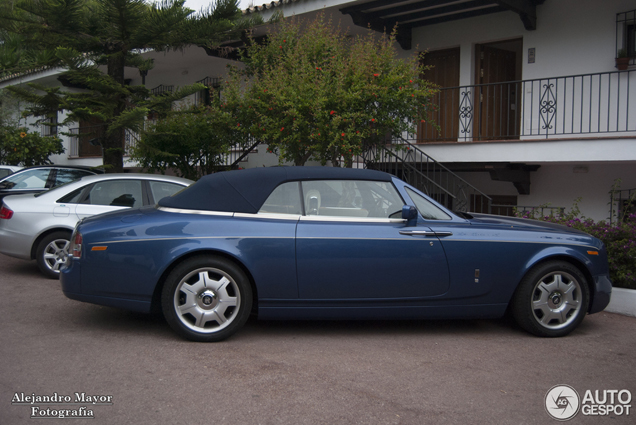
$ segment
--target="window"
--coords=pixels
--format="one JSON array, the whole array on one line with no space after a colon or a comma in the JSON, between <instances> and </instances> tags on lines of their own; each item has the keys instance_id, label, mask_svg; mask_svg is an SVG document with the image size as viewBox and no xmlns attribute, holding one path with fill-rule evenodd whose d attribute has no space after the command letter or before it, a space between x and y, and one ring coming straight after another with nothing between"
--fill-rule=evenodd
<instances>
[{"instance_id":1,"label":"window","mask_svg":"<svg viewBox=\"0 0 636 425\"><path fill-rule=\"evenodd\" d=\"M626 52L627 57L632 58L631 64L634 64L634 58L636 58L636 10L619 13L616 16L616 42L617 58L622 51Z\"/></svg>"},{"instance_id":2,"label":"window","mask_svg":"<svg viewBox=\"0 0 636 425\"><path fill-rule=\"evenodd\" d=\"M337 217L388 218L396 212L401 212L404 203L394 186L389 182L338 180L325 180L323 181L308 181L302 183L303 197L304 206L306 215L332 216Z\"/></svg>"},{"instance_id":3,"label":"window","mask_svg":"<svg viewBox=\"0 0 636 425\"><path fill-rule=\"evenodd\" d=\"M54 184L53 183L52 187L56 187L63 184L79 179L85 176L95 174L87 170L77 169L57 169L56 172Z\"/></svg>"},{"instance_id":4,"label":"window","mask_svg":"<svg viewBox=\"0 0 636 425\"><path fill-rule=\"evenodd\" d=\"M42 168L40 169L34 169L21 172L7 178L0 184L0 188L5 189L45 189L51 168Z\"/></svg>"},{"instance_id":5,"label":"window","mask_svg":"<svg viewBox=\"0 0 636 425\"><path fill-rule=\"evenodd\" d=\"M85 203L96 205L103 205L127 207L138 207L142 206L142 194L141 181L137 180L113 180L96 183L90 190L89 195Z\"/></svg>"},{"instance_id":6,"label":"window","mask_svg":"<svg viewBox=\"0 0 636 425\"><path fill-rule=\"evenodd\" d=\"M154 202L158 202L161 199L165 197L171 196L175 193L185 188L184 186L172 183L157 181L150 181L150 187Z\"/></svg>"},{"instance_id":7,"label":"window","mask_svg":"<svg viewBox=\"0 0 636 425\"><path fill-rule=\"evenodd\" d=\"M432 203L422 196L407 187L406 190L407 192L415 204L416 207L424 219L431 220L450 220L451 217Z\"/></svg>"},{"instance_id":8,"label":"window","mask_svg":"<svg viewBox=\"0 0 636 425\"><path fill-rule=\"evenodd\" d=\"M302 214L301 209L299 182L289 182L280 185L269 196L259 211L259 214L271 213L278 214L291 214L298 215Z\"/></svg>"},{"instance_id":9,"label":"window","mask_svg":"<svg viewBox=\"0 0 636 425\"><path fill-rule=\"evenodd\" d=\"M53 115L40 121L41 131L41 136L56 136L58 132L58 121L57 110L53 114Z\"/></svg>"}]
</instances>

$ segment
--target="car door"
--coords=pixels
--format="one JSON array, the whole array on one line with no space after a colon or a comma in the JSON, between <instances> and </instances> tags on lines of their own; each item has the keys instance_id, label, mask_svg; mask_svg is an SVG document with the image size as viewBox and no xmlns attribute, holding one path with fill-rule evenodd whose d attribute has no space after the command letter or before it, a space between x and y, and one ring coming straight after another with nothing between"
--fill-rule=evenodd
<instances>
[{"instance_id":1,"label":"car door","mask_svg":"<svg viewBox=\"0 0 636 425\"><path fill-rule=\"evenodd\" d=\"M330 299L335 300L420 298L437 296L446 293L449 285L449 273L444 251L437 237L413 237L412 231L431 231L427 226L409 226L400 218L404 202L391 182L333 180L302 182L302 189L305 213L297 224L296 250L299 297L303 299Z\"/></svg>"}]
</instances>

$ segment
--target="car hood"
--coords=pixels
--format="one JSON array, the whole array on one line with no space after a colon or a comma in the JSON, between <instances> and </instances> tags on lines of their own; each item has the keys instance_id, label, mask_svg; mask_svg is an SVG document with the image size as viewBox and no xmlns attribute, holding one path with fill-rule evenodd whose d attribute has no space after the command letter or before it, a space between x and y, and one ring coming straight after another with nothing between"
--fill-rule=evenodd
<instances>
[{"instance_id":1,"label":"car hood","mask_svg":"<svg viewBox=\"0 0 636 425\"><path fill-rule=\"evenodd\" d=\"M585 232L562 225L538 220L483 214L471 213L463 216L473 225L490 226L513 228L535 231L554 232L582 235L590 235Z\"/></svg>"}]
</instances>

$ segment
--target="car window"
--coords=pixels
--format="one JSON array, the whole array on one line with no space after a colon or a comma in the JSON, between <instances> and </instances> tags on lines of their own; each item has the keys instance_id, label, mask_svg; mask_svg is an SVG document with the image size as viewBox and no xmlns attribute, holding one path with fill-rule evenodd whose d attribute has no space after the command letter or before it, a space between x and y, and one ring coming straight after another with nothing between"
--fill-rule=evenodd
<instances>
[{"instance_id":1,"label":"car window","mask_svg":"<svg viewBox=\"0 0 636 425\"><path fill-rule=\"evenodd\" d=\"M184 188L184 186L178 184L158 181L149 181L152 195L155 203L156 202L165 197L170 196Z\"/></svg>"},{"instance_id":2,"label":"car window","mask_svg":"<svg viewBox=\"0 0 636 425\"><path fill-rule=\"evenodd\" d=\"M58 186L78 179L85 176L95 174L87 170L77 169L56 169L57 173L53 187L57 187Z\"/></svg>"},{"instance_id":3,"label":"car window","mask_svg":"<svg viewBox=\"0 0 636 425\"><path fill-rule=\"evenodd\" d=\"M424 219L437 220L449 220L452 218L450 216L440 209L434 204L422 196L407 187L406 191L413 201L416 207Z\"/></svg>"},{"instance_id":4,"label":"car window","mask_svg":"<svg viewBox=\"0 0 636 425\"><path fill-rule=\"evenodd\" d=\"M9 175L13 173L13 171L7 168L0 168L0 178L7 177L5 176Z\"/></svg>"},{"instance_id":5,"label":"car window","mask_svg":"<svg viewBox=\"0 0 636 425\"><path fill-rule=\"evenodd\" d=\"M39 168L37 169L27 170L8 177L0 184L0 188L7 189L44 189L51 169L47 168Z\"/></svg>"},{"instance_id":6,"label":"car window","mask_svg":"<svg viewBox=\"0 0 636 425\"><path fill-rule=\"evenodd\" d=\"M113 180L100 182L96 183L90 190L88 198L84 203L95 205L104 205L126 207L138 207L143 206L141 180Z\"/></svg>"},{"instance_id":7,"label":"car window","mask_svg":"<svg viewBox=\"0 0 636 425\"><path fill-rule=\"evenodd\" d=\"M391 182L368 181L338 180L326 180L324 181L308 181L302 183L305 211L306 215L315 215L345 217L387 218L398 211L405 205L399 194Z\"/></svg>"},{"instance_id":8,"label":"car window","mask_svg":"<svg viewBox=\"0 0 636 425\"><path fill-rule=\"evenodd\" d=\"M302 214L301 209L299 182L288 182L278 186L269 196L259 211L259 213L267 213L290 214L298 215Z\"/></svg>"},{"instance_id":9,"label":"car window","mask_svg":"<svg viewBox=\"0 0 636 425\"><path fill-rule=\"evenodd\" d=\"M80 203L82 195L83 192L86 186L84 186L71 192L56 201L58 203ZM59 188L60 187L53 189L54 190L58 190Z\"/></svg>"}]
</instances>

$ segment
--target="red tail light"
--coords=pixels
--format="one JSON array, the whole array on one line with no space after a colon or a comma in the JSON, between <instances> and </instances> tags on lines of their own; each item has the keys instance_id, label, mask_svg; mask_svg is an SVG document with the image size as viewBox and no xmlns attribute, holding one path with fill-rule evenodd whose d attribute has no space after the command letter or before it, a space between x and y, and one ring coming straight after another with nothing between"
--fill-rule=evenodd
<instances>
[{"instance_id":1,"label":"red tail light","mask_svg":"<svg viewBox=\"0 0 636 425\"><path fill-rule=\"evenodd\" d=\"M0 219L11 219L13 215L13 211L8 208L4 205L2 205L2 207L0 209Z\"/></svg>"},{"instance_id":2,"label":"red tail light","mask_svg":"<svg viewBox=\"0 0 636 425\"><path fill-rule=\"evenodd\" d=\"M69 249L69 254L73 257L78 259L81 258L82 250L82 234L76 231L72 234L70 246Z\"/></svg>"}]
</instances>

